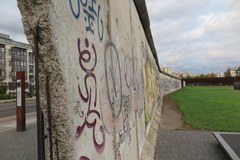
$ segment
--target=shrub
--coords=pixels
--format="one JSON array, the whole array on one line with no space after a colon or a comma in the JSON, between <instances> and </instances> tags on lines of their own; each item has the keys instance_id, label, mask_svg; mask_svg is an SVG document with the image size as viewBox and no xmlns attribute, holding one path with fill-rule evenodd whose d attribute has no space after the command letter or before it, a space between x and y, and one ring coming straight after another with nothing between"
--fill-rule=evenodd
<instances>
[{"instance_id":1,"label":"shrub","mask_svg":"<svg viewBox=\"0 0 240 160\"><path fill-rule=\"evenodd\" d=\"M0 86L0 94L5 94L7 89L7 86Z\"/></svg>"},{"instance_id":2,"label":"shrub","mask_svg":"<svg viewBox=\"0 0 240 160\"><path fill-rule=\"evenodd\" d=\"M0 100L2 100L11 99L11 95L4 94L0 94Z\"/></svg>"}]
</instances>

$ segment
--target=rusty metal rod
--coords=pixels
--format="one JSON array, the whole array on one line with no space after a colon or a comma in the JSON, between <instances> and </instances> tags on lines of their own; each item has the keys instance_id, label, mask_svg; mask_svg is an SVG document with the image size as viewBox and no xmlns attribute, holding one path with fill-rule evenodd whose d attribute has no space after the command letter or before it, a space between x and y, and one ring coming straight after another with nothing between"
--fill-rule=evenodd
<instances>
[{"instance_id":1,"label":"rusty metal rod","mask_svg":"<svg viewBox=\"0 0 240 160\"><path fill-rule=\"evenodd\" d=\"M38 45L40 40L39 33L39 26L37 25L36 29L36 33L34 39L35 46L34 50L35 54L35 76L36 94L36 103L37 127L37 135L38 153L38 160L45 160L45 146L44 129L44 121L43 114L40 108L40 104L39 87L39 65L38 61L39 57L39 47Z\"/></svg>"},{"instance_id":2,"label":"rusty metal rod","mask_svg":"<svg viewBox=\"0 0 240 160\"><path fill-rule=\"evenodd\" d=\"M47 101L47 105L48 121L48 126L49 142L50 158L50 160L53 160L53 148L52 133L52 119L51 110L51 106L50 97L51 99L50 93L49 78L49 74L47 74L46 81L46 91Z\"/></svg>"}]
</instances>

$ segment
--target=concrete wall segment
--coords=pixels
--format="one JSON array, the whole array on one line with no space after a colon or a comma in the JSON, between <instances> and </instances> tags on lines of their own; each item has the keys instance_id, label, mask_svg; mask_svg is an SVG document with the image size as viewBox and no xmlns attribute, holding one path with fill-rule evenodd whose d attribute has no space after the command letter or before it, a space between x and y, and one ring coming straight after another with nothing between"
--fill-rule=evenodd
<instances>
[{"instance_id":1,"label":"concrete wall segment","mask_svg":"<svg viewBox=\"0 0 240 160\"><path fill-rule=\"evenodd\" d=\"M157 124L152 120L159 107L161 108L162 100L165 90L161 89L164 84L173 90L177 89L177 82L166 76L159 74L159 69L154 56L153 49L146 34L146 29L142 24L138 9L135 5L137 1L127 0L119 0L113 1L107 0L100 0L96 1L92 0L61 0L41 1L19 0L18 4L22 14L25 32L29 41L35 50L38 50L39 56L39 74L41 106L46 122L49 118L47 112L47 101L51 104L53 132L53 140L54 144L53 151L55 160L57 155L62 159L74 159L78 160L101 159L118 160L139 159L147 139L152 124ZM165 82L161 83L161 76ZM58 141L58 146L54 143ZM50 95L46 95L49 91Z\"/></svg>"},{"instance_id":2,"label":"concrete wall segment","mask_svg":"<svg viewBox=\"0 0 240 160\"><path fill-rule=\"evenodd\" d=\"M39 63L39 73L40 97L41 107L46 121L46 126L48 126L47 121L49 117L47 115L47 100L50 99L51 108L52 114L52 125L54 144L57 142L58 146L54 145L53 146L54 153L56 153L57 147L59 150L59 155L61 159L65 159L73 157L73 146L72 148L73 137L70 130L70 126L68 114L66 114L68 111L66 107L67 103L66 98L67 100L66 93L65 76L63 73L64 65L59 59L59 55L56 47L54 44L55 39L53 34L49 11L51 9L51 5L46 1L29 1L18 1L18 5L21 11L22 15L25 33L26 33L28 40L35 50L38 43ZM47 97L47 87L52 97ZM47 76L49 81L49 87L46 86ZM54 154L55 159L56 158L56 154Z\"/></svg>"},{"instance_id":3,"label":"concrete wall segment","mask_svg":"<svg viewBox=\"0 0 240 160\"><path fill-rule=\"evenodd\" d=\"M178 79L173 77L169 77L168 75L161 73L160 74L161 90L163 94L163 96L167 95L173 92L178 90L182 87L181 82L182 81Z\"/></svg>"},{"instance_id":4,"label":"concrete wall segment","mask_svg":"<svg viewBox=\"0 0 240 160\"><path fill-rule=\"evenodd\" d=\"M144 29L145 34L149 45L151 49L153 56L155 59L155 61L159 71L161 71L157 55L157 51L156 51L152 35L150 27L150 22L147 9L145 0L134 0L135 5L138 12L138 14L140 18L142 25Z\"/></svg>"}]
</instances>

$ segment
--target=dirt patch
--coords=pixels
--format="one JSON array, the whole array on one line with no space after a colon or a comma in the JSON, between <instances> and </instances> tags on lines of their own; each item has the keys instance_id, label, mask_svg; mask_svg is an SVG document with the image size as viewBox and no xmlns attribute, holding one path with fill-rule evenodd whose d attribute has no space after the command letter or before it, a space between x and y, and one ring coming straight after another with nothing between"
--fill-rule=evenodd
<instances>
[{"instance_id":1,"label":"dirt patch","mask_svg":"<svg viewBox=\"0 0 240 160\"><path fill-rule=\"evenodd\" d=\"M160 124L160 128L164 130L197 130L192 128L183 121L182 113L179 110L174 102L172 101L171 100L169 96L165 96L163 100L163 107Z\"/></svg>"}]
</instances>

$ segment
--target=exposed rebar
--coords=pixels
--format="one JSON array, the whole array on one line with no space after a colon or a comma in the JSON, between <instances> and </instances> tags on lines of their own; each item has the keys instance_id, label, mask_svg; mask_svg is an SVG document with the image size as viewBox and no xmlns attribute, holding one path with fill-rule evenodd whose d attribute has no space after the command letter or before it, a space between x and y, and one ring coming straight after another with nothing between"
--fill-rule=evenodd
<instances>
[{"instance_id":1,"label":"exposed rebar","mask_svg":"<svg viewBox=\"0 0 240 160\"><path fill-rule=\"evenodd\" d=\"M49 74L47 74L46 81L46 90L47 102L47 106L48 122L48 126L49 142L49 148L50 156L50 160L53 160L53 148L52 133L52 120L51 109L50 94L49 79Z\"/></svg>"},{"instance_id":2,"label":"exposed rebar","mask_svg":"<svg viewBox=\"0 0 240 160\"><path fill-rule=\"evenodd\" d=\"M38 62L39 56L39 46L38 46L40 39L39 35L40 29L39 25L37 25L35 34L34 39L34 43L35 43L34 47L35 57L35 76L36 94L36 106L37 124L37 134L38 152L38 160L45 160L45 149L44 132L44 121L43 114L40 107L40 103L39 88L39 66Z\"/></svg>"}]
</instances>

